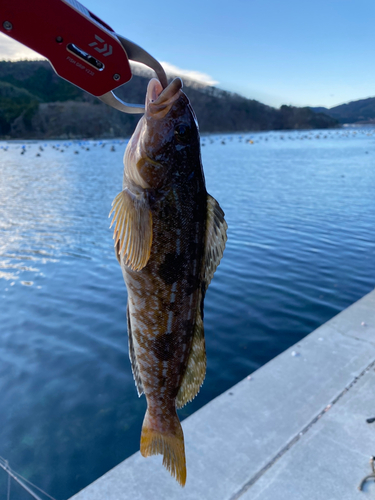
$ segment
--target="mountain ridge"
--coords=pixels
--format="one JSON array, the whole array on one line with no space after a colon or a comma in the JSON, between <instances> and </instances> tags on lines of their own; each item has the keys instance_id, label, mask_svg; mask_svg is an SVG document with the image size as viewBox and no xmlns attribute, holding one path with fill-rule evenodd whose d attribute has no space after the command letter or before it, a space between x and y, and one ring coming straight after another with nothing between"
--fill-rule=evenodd
<instances>
[{"instance_id":1,"label":"mountain ridge","mask_svg":"<svg viewBox=\"0 0 375 500\"><path fill-rule=\"evenodd\" d=\"M131 135L141 115L128 115L115 110L56 75L48 61L20 61L14 62L0 61L0 137L30 139L101 137L117 137ZM184 78L184 90L191 102L197 116L201 131L210 133L297 129L330 128L337 126L337 120L323 113L317 113L308 107L302 108L287 106L276 109L254 100L214 87L205 86ZM148 82L151 75L134 67L132 80L115 91L118 96L127 102L142 103L144 99Z\"/></svg>"},{"instance_id":2,"label":"mountain ridge","mask_svg":"<svg viewBox=\"0 0 375 500\"><path fill-rule=\"evenodd\" d=\"M375 124L375 97L366 98L352 101L329 108L321 107L310 107L314 112L326 114L337 120L341 124L347 123L350 124Z\"/></svg>"}]
</instances>

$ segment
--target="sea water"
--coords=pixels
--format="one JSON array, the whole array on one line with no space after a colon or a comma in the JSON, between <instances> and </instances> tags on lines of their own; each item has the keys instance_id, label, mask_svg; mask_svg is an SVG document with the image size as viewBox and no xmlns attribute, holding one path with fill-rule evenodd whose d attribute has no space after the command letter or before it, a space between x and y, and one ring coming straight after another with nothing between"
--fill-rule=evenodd
<instances>
[{"instance_id":1,"label":"sea water","mask_svg":"<svg viewBox=\"0 0 375 500\"><path fill-rule=\"evenodd\" d=\"M126 140L92 141L0 142L0 453L14 469L58 499L66 499L139 449L140 432L146 405L144 396L138 399L128 357L126 322L127 293L114 252L108 216L113 198L121 189ZM205 327L208 365L205 383L196 399L180 411L180 418L185 418L374 288L375 284L375 130L368 128L348 128L328 131L273 132L202 137L202 156L208 192L220 202L229 225L227 249L207 294L205 304ZM12 498L29 500L29 496L12 481ZM7 475L0 469L0 493L6 495Z\"/></svg>"}]
</instances>

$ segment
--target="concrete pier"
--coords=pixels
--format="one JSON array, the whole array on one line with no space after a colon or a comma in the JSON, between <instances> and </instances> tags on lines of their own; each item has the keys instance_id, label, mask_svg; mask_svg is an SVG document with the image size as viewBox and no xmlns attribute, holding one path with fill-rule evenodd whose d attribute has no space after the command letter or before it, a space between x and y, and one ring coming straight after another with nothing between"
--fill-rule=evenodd
<instances>
[{"instance_id":1,"label":"concrete pier","mask_svg":"<svg viewBox=\"0 0 375 500\"><path fill-rule=\"evenodd\" d=\"M375 453L375 423L366 423L367 419L375 416L375 289L312 333L204 407L183 422L188 473L186 486L183 490L163 467L161 456L145 458L136 453L74 496L70 500L142 500L146 499L191 500L350 500L375 497L375 485L373 480L367 482L362 493L357 488L362 479L371 472L368 458Z\"/></svg>"}]
</instances>

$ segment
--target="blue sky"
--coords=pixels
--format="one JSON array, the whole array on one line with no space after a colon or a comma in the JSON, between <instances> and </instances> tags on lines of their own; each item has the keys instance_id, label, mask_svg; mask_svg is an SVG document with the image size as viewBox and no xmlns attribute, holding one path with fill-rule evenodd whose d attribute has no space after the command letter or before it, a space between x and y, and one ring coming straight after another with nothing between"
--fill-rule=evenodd
<instances>
[{"instance_id":1,"label":"blue sky","mask_svg":"<svg viewBox=\"0 0 375 500\"><path fill-rule=\"evenodd\" d=\"M284 104L322 106L329 107L353 100L375 96L375 2L371 0L316 0L309 2L301 0L225 0L190 0L184 3L170 0L159 2L144 0L129 1L111 0L84 0L82 3L119 33L142 46L159 60L183 69L205 74L208 80L217 81L219 87L236 92L274 106ZM0 39L0 58L7 58L17 53L19 58L26 55L3 35Z\"/></svg>"}]
</instances>

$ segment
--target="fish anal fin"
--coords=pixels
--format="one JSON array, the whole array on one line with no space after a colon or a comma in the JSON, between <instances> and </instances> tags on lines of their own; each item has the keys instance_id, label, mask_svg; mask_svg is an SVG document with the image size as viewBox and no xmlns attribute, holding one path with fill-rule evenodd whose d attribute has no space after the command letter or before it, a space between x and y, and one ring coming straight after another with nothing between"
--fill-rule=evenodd
<instances>
[{"instance_id":1,"label":"fish anal fin","mask_svg":"<svg viewBox=\"0 0 375 500\"><path fill-rule=\"evenodd\" d=\"M150 416L149 410L147 409L142 428L140 451L142 456L146 457L159 454L163 454L163 464L171 474L179 482L181 486L185 486L186 480L186 463L184 443L184 438L182 428L176 413L172 417L172 424L168 432L162 431L153 424L153 420Z\"/></svg>"},{"instance_id":2,"label":"fish anal fin","mask_svg":"<svg viewBox=\"0 0 375 500\"><path fill-rule=\"evenodd\" d=\"M207 211L206 234L205 254L203 275L206 289L210 283L223 255L227 238L227 224L224 218L224 213L217 201L213 197L208 194L207 197Z\"/></svg>"},{"instance_id":3,"label":"fish anal fin","mask_svg":"<svg viewBox=\"0 0 375 500\"><path fill-rule=\"evenodd\" d=\"M152 215L149 206L146 193L144 192L137 194L132 193L129 189L125 188L122 192L117 195L112 204L112 209L109 216L113 213L112 221L110 228L116 222L113 237L115 241L116 255L120 263L122 262L137 272L147 265L150 256L152 243Z\"/></svg>"},{"instance_id":4,"label":"fish anal fin","mask_svg":"<svg viewBox=\"0 0 375 500\"><path fill-rule=\"evenodd\" d=\"M177 408L181 408L189 402L193 400L198 393L204 381L206 370L206 357L204 333L204 328L200 308L199 306L194 328L192 344L186 369L182 379L179 391L177 395L176 402Z\"/></svg>"},{"instance_id":5,"label":"fish anal fin","mask_svg":"<svg viewBox=\"0 0 375 500\"><path fill-rule=\"evenodd\" d=\"M132 371L138 394L138 397L142 395L144 391L142 382L140 374L139 366L137 361L135 352L134 348L133 333L132 335L131 321L129 308L129 304L127 307L127 316L128 338L129 356L131 363Z\"/></svg>"}]
</instances>

